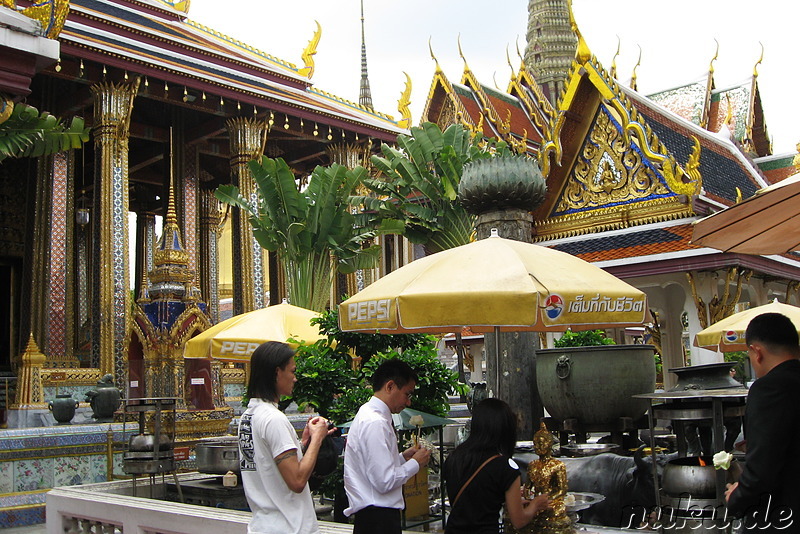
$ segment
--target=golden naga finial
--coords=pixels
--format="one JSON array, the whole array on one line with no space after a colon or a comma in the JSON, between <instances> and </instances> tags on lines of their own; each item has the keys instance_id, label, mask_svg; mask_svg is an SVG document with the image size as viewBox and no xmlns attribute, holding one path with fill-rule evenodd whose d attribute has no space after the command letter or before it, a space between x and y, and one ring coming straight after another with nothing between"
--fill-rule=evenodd
<instances>
[{"instance_id":1,"label":"golden naga finial","mask_svg":"<svg viewBox=\"0 0 800 534\"><path fill-rule=\"evenodd\" d=\"M759 44L761 47L761 54L758 60L755 64L753 70L753 76L754 78L758 76L758 72L757 69L759 64L763 62L764 56L764 47L763 43L759 42Z\"/></svg>"},{"instance_id":2,"label":"golden naga finial","mask_svg":"<svg viewBox=\"0 0 800 534\"><path fill-rule=\"evenodd\" d=\"M637 45L639 49L639 53L638 57L637 62L633 69L630 85L630 88L637 92L637 70L641 63L642 53L641 46Z\"/></svg>"},{"instance_id":3,"label":"golden naga finial","mask_svg":"<svg viewBox=\"0 0 800 534\"><path fill-rule=\"evenodd\" d=\"M800 142L796 143L796 148L798 152L794 157L792 163L795 168L796 172L800 172Z\"/></svg>"},{"instance_id":4,"label":"golden naga finial","mask_svg":"<svg viewBox=\"0 0 800 534\"><path fill-rule=\"evenodd\" d=\"M47 0L37 3L33 3L31 6L21 10L21 14L39 22L42 27L44 36L51 39L56 39L60 33L65 23L69 10L69 0ZM1 5L15 10L15 0L3 0Z\"/></svg>"},{"instance_id":5,"label":"golden naga finial","mask_svg":"<svg viewBox=\"0 0 800 534\"><path fill-rule=\"evenodd\" d=\"M409 108L412 89L412 82L410 76L405 72L403 72L406 77L405 87L398 102L398 111L402 117L398 122L398 126L405 128L409 128L411 123L411 113Z\"/></svg>"},{"instance_id":6,"label":"golden naga finial","mask_svg":"<svg viewBox=\"0 0 800 534\"><path fill-rule=\"evenodd\" d=\"M743 195L739 187L737 187L739 186L735 187L736 193L736 198L735 203L738 204L743 200Z\"/></svg>"},{"instance_id":7,"label":"golden naga finial","mask_svg":"<svg viewBox=\"0 0 800 534\"><path fill-rule=\"evenodd\" d=\"M483 112L481 112L478 123L475 127L473 131L478 135L483 135L484 118L485 116Z\"/></svg>"},{"instance_id":8,"label":"golden naga finial","mask_svg":"<svg viewBox=\"0 0 800 534\"><path fill-rule=\"evenodd\" d=\"M464 71L466 72L470 71L467 61L463 53L460 40L460 32L457 37L457 44L459 55L463 61L464 63Z\"/></svg>"},{"instance_id":9,"label":"golden naga finial","mask_svg":"<svg viewBox=\"0 0 800 534\"><path fill-rule=\"evenodd\" d=\"M520 51L518 41L515 41L516 52L518 57L523 64L524 64L524 58Z\"/></svg>"},{"instance_id":10,"label":"golden naga finial","mask_svg":"<svg viewBox=\"0 0 800 534\"><path fill-rule=\"evenodd\" d=\"M684 171L693 183L700 184L702 179L699 169L700 163L700 159L702 148L698 138L696 136L692 136L694 143L692 150L690 154Z\"/></svg>"},{"instance_id":11,"label":"golden naga finial","mask_svg":"<svg viewBox=\"0 0 800 534\"><path fill-rule=\"evenodd\" d=\"M442 70L434 53L432 49L431 41L431 37L429 35L429 42L428 40L429 49L431 57L434 61L436 66L436 71L437 73L442 72Z\"/></svg>"},{"instance_id":12,"label":"golden naga finial","mask_svg":"<svg viewBox=\"0 0 800 534\"><path fill-rule=\"evenodd\" d=\"M514 68L510 59L508 44L506 47L506 53L507 63L511 70L511 75L512 81L516 76L516 74Z\"/></svg>"},{"instance_id":13,"label":"golden naga finial","mask_svg":"<svg viewBox=\"0 0 800 534\"><path fill-rule=\"evenodd\" d=\"M714 40L716 44L716 48L715 53L711 60L709 64L709 75L713 75L714 71L714 63L718 58L719 49L720 47L719 42L715 37Z\"/></svg>"},{"instance_id":14,"label":"golden naga finial","mask_svg":"<svg viewBox=\"0 0 800 534\"><path fill-rule=\"evenodd\" d=\"M509 133L511 129L511 123L512 113L510 109L507 110L506 120L500 120L498 125L498 129L501 134L505 135Z\"/></svg>"},{"instance_id":15,"label":"golden naga finial","mask_svg":"<svg viewBox=\"0 0 800 534\"><path fill-rule=\"evenodd\" d=\"M567 2L570 26L572 30L576 35L578 40L575 59L579 64L583 64L591 59L591 52L582 35L577 25L574 15L572 0L568 0Z\"/></svg>"},{"instance_id":16,"label":"golden naga finial","mask_svg":"<svg viewBox=\"0 0 800 534\"><path fill-rule=\"evenodd\" d=\"M612 79L616 79L617 73L617 69L616 60L620 53L621 47L621 43L619 35L617 35L617 48L615 53L612 59L612 62L609 75Z\"/></svg>"},{"instance_id":17,"label":"golden naga finial","mask_svg":"<svg viewBox=\"0 0 800 534\"><path fill-rule=\"evenodd\" d=\"M730 125L732 121L733 115L733 104L732 106L730 95L726 94L727 109L726 114L723 125Z\"/></svg>"},{"instance_id":18,"label":"golden naga finial","mask_svg":"<svg viewBox=\"0 0 800 534\"><path fill-rule=\"evenodd\" d=\"M321 27L318 21L314 21L317 27L312 37L307 46L302 53L301 56L305 66L298 71L300 75L305 76L310 80L313 75L315 66L313 57L317 52L317 47L320 41L322 32Z\"/></svg>"}]
</instances>

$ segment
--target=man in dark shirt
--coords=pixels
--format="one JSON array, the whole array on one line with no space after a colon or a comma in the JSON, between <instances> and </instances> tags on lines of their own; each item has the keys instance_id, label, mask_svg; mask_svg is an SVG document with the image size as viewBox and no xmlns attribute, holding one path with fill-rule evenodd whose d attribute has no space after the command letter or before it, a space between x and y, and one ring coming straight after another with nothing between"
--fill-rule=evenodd
<instances>
[{"instance_id":1,"label":"man in dark shirt","mask_svg":"<svg viewBox=\"0 0 800 534\"><path fill-rule=\"evenodd\" d=\"M755 317L749 324L745 334L749 359L757 377L748 394L745 418L745 434L747 449L744 469L738 482L729 485L725 495L728 510L733 516L742 518L745 530L765 532L800 533L800 490L797 486L800 479L800 462L796 456L800 442L800 349L797 328L787 316L776 313L766 313Z\"/></svg>"}]
</instances>

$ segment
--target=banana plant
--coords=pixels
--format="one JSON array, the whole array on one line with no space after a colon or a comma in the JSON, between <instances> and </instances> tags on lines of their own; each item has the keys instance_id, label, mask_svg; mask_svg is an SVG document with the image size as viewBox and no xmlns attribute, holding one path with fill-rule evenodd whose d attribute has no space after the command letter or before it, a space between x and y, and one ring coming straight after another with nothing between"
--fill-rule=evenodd
<instances>
[{"instance_id":1,"label":"banana plant","mask_svg":"<svg viewBox=\"0 0 800 534\"><path fill-rule=\"evenodd\" d=\"M401 135L397 136L397 148L386 143L381 146L382 156L374 155L370 160L383 175L376 179L366 178L364 183L372 195L354 197L350 202L363 206L365 212L373 215L376 219L391 220L402 225L404 234L411 242L423 244L430 254L468 243L472 240L475 217L466 212L457 200L458 187L465 164L473 160L490 157L498 153L511 153L506 144L492 139L486 141L459 124L450 125L444 132L434 123L427 122L418 127L411 127L411 136Z\"/></svg>"},{"instance_id":2,"label":"banana plant","mask_svg":"<svg viewBox=\"0 0 800 534\"><path fill-rule=\"evenodd\" d=\"M355 189L365 178L367 172L362 166L351 170L337 164L326 167L319 166L315 168L305 189L300 190L291 170L284 160L263 157L248 164L255 181L257 197L254 203L242 197L237 187L230 185L219 186L215 194L218 199L246 211L252 225L255 238L263 248L277 253L286 277L290 303L320 312L325 310L336 271L347 273L360 269L373 267L379 256L379 246L369 244L379 233L398 232L398 225L386 220L385 225L364 214L354 213L348 201Z\"/></svg>"},{"instance_id":3,"label":"banana plant","mask_svg":"<svg viewBox=\"0 0 800 534\"><path fill-rule=\"evenodd\" d=\"M5 121L0 121L0 161L10 157L36 157L54 154L65 150L81 148L83 144L89 140L89 133L90 129L85 127L83 119L79 117L74 117L68 126L63 123L56 117L46 112L40 113L35 107L22 103L13 104L7 100L0 103L3 107L0 111L0 115L4 115L5 107L13 105L13 108Z\"/></svg>"}]
</instances>

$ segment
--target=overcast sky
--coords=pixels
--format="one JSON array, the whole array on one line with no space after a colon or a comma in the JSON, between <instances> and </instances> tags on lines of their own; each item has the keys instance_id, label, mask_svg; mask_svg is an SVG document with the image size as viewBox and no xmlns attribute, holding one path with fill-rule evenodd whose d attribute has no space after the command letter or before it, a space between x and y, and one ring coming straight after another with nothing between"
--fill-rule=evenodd
<instances>
[{"instance_id":1,"label":"overcast sky","mask_svg":"<svg viewBox=\"0 0 800 534\"><path fill-rule=\"evenodd\" d=\"M765 52L758 77L768 127L776 153L793 152L800 139L795 81L797 38L800 3L795 0L672 0L668 2L647 0L573 0L576 19L589 47L608 70L620 36L621 50L617 63L619 79L627 84L641 48L641 65L637 71L639 90L645 94L691 82L705 75L715 50L715 37L720 43L719 58L715 64L715 79L719 88L737 84L751 76L764 44ZM418 122L426 101L435 67L428 49L429 37L435 55L449 79L458 82L464 69L456 44L460 33L463 53L472 71L485 84L506 89L511 72L505 56L507 47L515 70L519 63L515 42L524 55L528 0L496 0L492 2L469 0L364 0L369 76L375 108L398 118L397 103L405 83L404 71L411 76L413 87L411 108L414 125ZM322 25L322 33L312 82L321 89L353 101L358 101L360 74L360 0L191 0L189 18L302 67L300 55L315 30L315 19Z\"/></svg>"}]
</instances>

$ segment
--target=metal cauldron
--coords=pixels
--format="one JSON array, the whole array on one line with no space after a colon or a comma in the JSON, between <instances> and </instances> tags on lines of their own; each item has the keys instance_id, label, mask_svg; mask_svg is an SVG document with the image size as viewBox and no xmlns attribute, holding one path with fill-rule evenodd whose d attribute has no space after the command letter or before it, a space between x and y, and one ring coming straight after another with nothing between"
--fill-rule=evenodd
<instances>
[{"instance_id":1,"label":"metal cauldron","mask_svg":"<svg viewBox=\"0 0 800 534\"><path fill-rule=\"evenodd\" d=\"M573 417L588 427L613 428L622 416L636 420L645 413L649 405L646 399L631 398L635 395L654 392L656 375L653 345L605 345L599 346L547 349L536 351L536 377L538 389L544 407L553 418L562 421Z\"/></svg>"},{"instance_id":2,"label":"metal cauldron","mask_svg":"<svg viewBox=\"0 0 800 534\"><path fill-rule=\"evenodd\" d=\"M223 475L230 471L236 473L240 472L239 460L238 439L236 436L222 436L224 437L207 438L200 440L195 448L197 468L198 472Z\"/></svg>"},{"instance_id":3,"label":"metal cauldron","mask_svg":"<svg viewBox=\"0 0 800 534\"><path fill-rule=\"evenodd\" d=\"M662 490L668 495L678 497L684 495L690 495L696 499L713 499L716 495L716 473L711 455L700 457L689 457L674 459L670 461L665 465L662 477ZM701 458L706 465L700 465Z\"/></svg>"}]
</instances>

